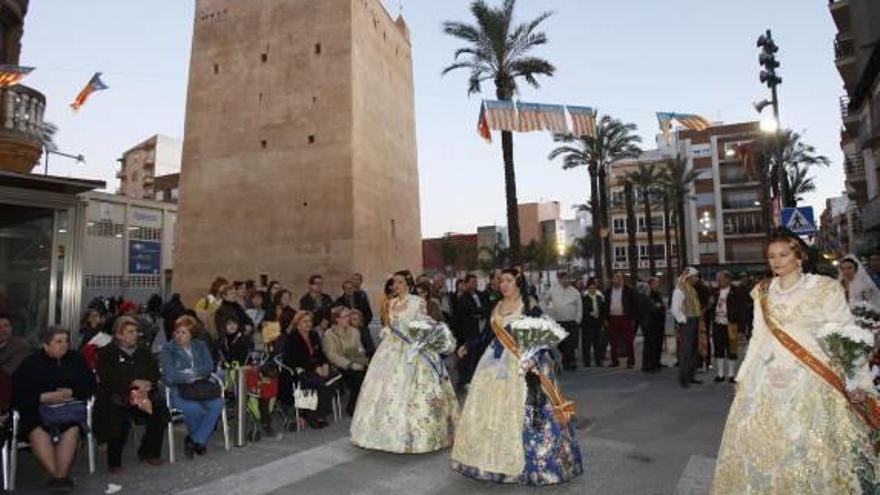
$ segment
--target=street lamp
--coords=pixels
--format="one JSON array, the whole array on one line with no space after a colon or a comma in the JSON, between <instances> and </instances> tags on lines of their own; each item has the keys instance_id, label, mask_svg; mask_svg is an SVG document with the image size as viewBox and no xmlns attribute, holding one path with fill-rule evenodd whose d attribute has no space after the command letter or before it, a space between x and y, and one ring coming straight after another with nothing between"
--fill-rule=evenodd
<instances>
[{"instance_id":1,"label":"street lamp","mask_svg":"<svg viewBox=\"0 0 880 495\"><path fill-rule=\"evenodd\" d=\"M48 175L49 159L49 155L53 154L72 159L79 163L85 164L85 159L83 154L74 155L47 148L44 148L45 155L44 170L44 175Z\"/></svg>"},{"instance_id":2,"label":"street lamp","mask_svg":"<svg viewBox=\"0 0 880 495\"><path fill-rule=\"evenodd\" d=\"M767 29L758 39L756 43L757 47L761 49L759 56L759 63L762 69L759 75L759 81L771 89L771 99L759 101L753 104L759 115L765 107L773 105L773 121L761 121L761 128L764 132L776 134L776 160L778 187L778 193L780 197L780 207L785 206L781 200L787 196L788 190L788 179L782 161L781 125L779 114L779 104L777 88L782 82L776 71L781 66L776 57L779 47L773 40L771 30Z\"/></svg>"}]
</instances>

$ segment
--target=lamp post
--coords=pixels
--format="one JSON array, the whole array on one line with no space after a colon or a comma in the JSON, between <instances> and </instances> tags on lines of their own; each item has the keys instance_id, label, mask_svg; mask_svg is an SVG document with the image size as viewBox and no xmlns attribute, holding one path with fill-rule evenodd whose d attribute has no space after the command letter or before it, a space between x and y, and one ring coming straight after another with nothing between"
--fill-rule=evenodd
<instances>
[{"instance_id":1,"label":"lamp post","mask_svg":"<svg viewBox=\"0 0 880 495\"><path fill-rule=\"evenodd\" d=\"M776 70L780 67L780 63L775 59L779 48L773 40L771 30L767 29L757 40L757 47L761 49L759 56L759 63L762 68L759 76L760 82L766 84L771 91L771 99L758 102L753 105L759 114L768 106L772 106L773 112L773 124L762 125L762 131L775 134L775 155L777 180L778 184L775 191L780 207L785 206L784 200L788 195L788 177L783 163L782 134L782 128L779 115L779 104L777 87L782 83L782 78L777 75Z\"/></svg>"},{"instance_id":2,"label":"lamp post","mask_svg":"<svg viewBox=\"0 0 880 495\"><path fill-rule=\"evenodd\" d=\"M68 158L76 161L76 163L81 163L85 164L85 159L83 154L74 155L47 148L44 148L45 157L44 164L44 175L48 175L49 159L49 155L53 154Z\"/></svg>"}]
</instances>

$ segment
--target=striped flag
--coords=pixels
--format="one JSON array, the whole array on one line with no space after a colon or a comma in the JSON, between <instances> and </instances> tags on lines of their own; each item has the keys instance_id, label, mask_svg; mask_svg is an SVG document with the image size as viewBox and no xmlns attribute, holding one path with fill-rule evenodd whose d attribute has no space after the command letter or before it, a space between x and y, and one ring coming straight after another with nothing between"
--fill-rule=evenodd
<instances>
[{"instance_id":1,"label":"striped flag","mask_svg":"<svg viewBox=\"0 0 880 495\"><path fill-rule=\"evenodd\" d=\"M710 127L711 123L703 117L693 114L676 114L675 118L680 124L688 129L696 131L701 131Z\"/></svg>"},{"instance_id":2,"label":"striped flag","mask_svg":"<svg viewBox=\"0 0 880 495\"><path fill-rule=\"evenodd\" d=\"M559 105L539 104L542 128L556 134L567 134L569 130L566 118L565 109L564 105Z\"/></svg>"},{"instance_id":3,"label":"striped flag","mask_svg":"<svg viewBox=\"0 0 880 495\"><path fill-rule=\"evenodd\" d=\"M79 93L73 102L70 106L74 111L78 111L83 106L93 92L109 89L107 85L103 83L100 78L101 74L100 72L96 72L83 89Z\"/></svg>"},{"instance_id":4,"label":"striped flag","mask_svg":"<svg viewBox=\"0 0 880 495\"><path fill-rule=\"evenodd\" d=\"M542 129L542 123L540 105L533 103L520 102L516 104L518 113L517 131L522 132L530 132L540 130Z\"/></svg>"},{"instance_id":5,"label":"striped flag","mask_svg":"<svg viewBox=\"0 0 880 495\"><path fill-rule=\"evenodd\" d=\"M509 101L489 100L484 101L485 115L488 127L493 130L516 131L518 127L516 107L513 102Z\"/></svg>"},{"instance_id":6,"label":"striped flag","mask_svg":"<svg viewBox=\"0 0 880 495\"><path fill-rule=\"evenodd\" d=\"M17 84L35 68L31 67L26 67L10 64L2 64L0 67L0 88Z\"/></svg>"},{"instance_id":7,"label":"striped flag","mask_svg":"<svg viewBox=\"0 0 880 495\"><path fill-rule=\"evenodd\" d=\"M595 137L596 133L596 112L592 107L572 106L566 106L572 121L572 133L576 136L586 136Z\"/></svg>"},{"instance_id":8,"label":"striped flag","mask_svg":"<svg viewBox=\"0 0 880 495\"><path fill-rule=\"evenodd\" d=\"M489 144L492 142L491 130L488 123L486 115L485 102L480 106L480 113L478 123L478 132L482 138L486 140Z\"/></svg>"}]
</instances>

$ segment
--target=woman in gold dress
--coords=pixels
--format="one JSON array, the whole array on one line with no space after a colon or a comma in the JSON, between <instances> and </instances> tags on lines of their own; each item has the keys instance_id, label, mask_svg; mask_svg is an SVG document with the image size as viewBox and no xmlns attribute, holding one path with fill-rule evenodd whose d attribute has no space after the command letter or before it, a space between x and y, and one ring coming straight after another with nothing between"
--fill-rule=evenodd
<instances>
[{"instance_id":1,"label":"woman in gold dress","mask_svg":"<svg viewBox=\"0 0 880 495\"><path fill-rule=\"evenodd\" d=\"M880 494L880 470L870 423L856 411L872 393L872 380L867 365L858 367L854 379L842 380L817 338L820 329L832 327L853 331L854 322L839 282L828 277L803 273L805 252L799 240L791 237L772 237L768 245L767 256L775 277L753 289L752 296L755 300L754 329L747 353L737 377L738 387L727 421L720 449L712 491L716 495L756 494Z\"/></svg>"},{"instance_id":2,"label":"woman in gold dress","mask_svg":"<svg viewBox=\"0 0 880 495\"><path fill-rule=\"evenodd\" d=\"M516 483L528 485L550 485L568 481L583 473L582 458L575 433L574 420L562 424L555 414L553 405L545 394L535 370L552 377L552 360L546 350L537 356L524 372L519 360L496 337L481 358L470 386L452 453L452 468L464 475L479 480L501 483ZM506 269L501 276L500 288L503 297L492 312L493 325L503 328L524 315L534 315L527 295L522 293L517 283L518 272ZM488 329L483 333L493 335Z\"/></svg>"}]
</instances>

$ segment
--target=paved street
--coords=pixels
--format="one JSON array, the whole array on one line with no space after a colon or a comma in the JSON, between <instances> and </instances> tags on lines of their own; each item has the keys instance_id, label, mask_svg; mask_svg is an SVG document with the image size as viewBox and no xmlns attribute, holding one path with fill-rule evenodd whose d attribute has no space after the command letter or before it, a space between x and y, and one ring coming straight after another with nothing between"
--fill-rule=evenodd
<instances>
[{"instance_id":1,"label":"paved street","mask_svg":"<svg viewBox=\"0 0 880 495\"><path fill-rule=\"evenodd\" d=\"M569 484L552 489L553 493L568 494L686 495L708 493L716 453L731 394L730 385L708 383L685 391L677 386L672 368L654 376L624 369L592 368L564 376L564 389L575 399L583 416L577 427L586 462L586 474ZM217 443L206 457L151 469L133 460L135 447L128 447L124 475L107 475L103 452L99 452L98 473L88 476L84 456L80 456L75 472L81 493L104 493L110 483L122 485L121 494L200 494L247 495L270 494L283 495L515 493L532 493L528 488L502 487L469 480L448 469L448 451L418 456L401 456L359 450L348 443L348 419L320 431L308 430L302 434L288 433L282 441L267 440L225 453ZM22 453L19 488L22 493L42 493L43 481L30 454ZM182 444L184 433L180 429L176 439Z\"/></svg>"}]
</instances>

